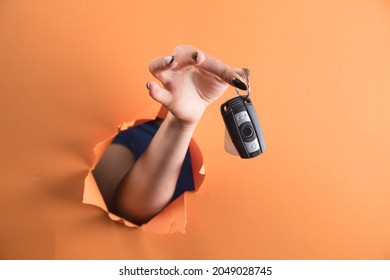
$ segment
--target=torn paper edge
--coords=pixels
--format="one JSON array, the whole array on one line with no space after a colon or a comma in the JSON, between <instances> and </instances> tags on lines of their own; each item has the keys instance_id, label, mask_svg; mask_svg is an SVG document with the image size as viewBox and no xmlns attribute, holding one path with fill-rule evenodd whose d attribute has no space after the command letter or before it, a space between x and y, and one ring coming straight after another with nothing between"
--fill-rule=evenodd
<instances>
[{"instance_id":1,"label":"torn paper edge","mask_svg":"<svg viewBox=\"0 0 390 280\"><path fill-rule=\"evenodd\" d=\"M185 231L187 220L186 200L187 192L183 194L168 205L158 214L148 222L140 226L133 223L110 212L109 212L92 172L93 169L111 143L115 135L114 135L100 142L94 147L93 151L95 155L95 160L93 165L85 179L84 186L83 203L95 206L100 208L107 213L109 218L126 226L132 228L140 228L146 232L150 232L163 234L170 233L185 233ZM203 162L203 157L199 148L195 141L192 139L190 143L190 150L193 173L195 192L200 188L205 176L205 170ZM118 127L118 132L150 120L152 119L144 119L130 122L125 122Z\"/></svg>"}]
</instances>

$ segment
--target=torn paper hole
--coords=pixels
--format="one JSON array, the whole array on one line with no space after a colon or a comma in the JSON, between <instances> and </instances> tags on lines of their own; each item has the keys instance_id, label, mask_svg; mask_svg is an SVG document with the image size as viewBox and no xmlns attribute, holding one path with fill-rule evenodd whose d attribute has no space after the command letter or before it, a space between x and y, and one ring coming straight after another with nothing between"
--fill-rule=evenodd
<instances>
[{"instance_id":1,"label":"torn paper hole","mask_svg":"<svg viewBox=\"0 0 390 280\"><path fill-rule=\"evenodd\" d=\"M186 204L185 202L187 193L185 193L172 202L162 211L148 222L140 226L139 226L116 215L109 212L99 188L92 173L93 169L111 143L115 135L97 144L93 150L96 156L94 164L90 170L85 180L84 186L83 203L96 206L104 210L112 220L119 222L131 228L139 228L148 232L161 233L161 234L170 233L185 233L186 221ZM203 181L205 174L204 172L203 159L200 149L193 139L191 140L190 147L191 161L193 173L195 192L198 190ZM119 128L118 132L150 120L151 119L145 119L122 124Z\"/></svg>"}]
</instances>

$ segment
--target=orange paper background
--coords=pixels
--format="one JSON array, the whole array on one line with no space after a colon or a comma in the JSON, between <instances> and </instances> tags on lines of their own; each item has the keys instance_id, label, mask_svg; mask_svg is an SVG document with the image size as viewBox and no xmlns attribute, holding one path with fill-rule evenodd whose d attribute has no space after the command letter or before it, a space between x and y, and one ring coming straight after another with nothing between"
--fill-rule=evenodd
<instances>
[{"instance_id":1,"label":"orange paper background","mask_svg":"<svg viewBox=\"0 0 390 280\"><path fill-rule=\"evenodd\" d=\"M390 3L384 0L362 1L345 0L341 1L195 1L190 4L183 1L48 1L1 1L0 6L0 94L1 118L0 259L7 259L216 259L390 259L390 253L390 147L390 81ZM234 95L232 89L207 110L195 134L195 139L202 150L206 167L206 178L200 190L187 196L187 225L185 234L157 234L131 229L110 220L102 210L82 203L84 180L95 160L93 149L97 144L113 135L122 122L148 117L159 109L145 91L145 82L151 79L147 66L150 60L157 56L170 54L176 44L192 44L236 67L251 68L252 100L258 112L267 144L267 152L253 160L243 160L225 153L223 147L224 129L218 105Z\"/></svg>"}]
</instances>

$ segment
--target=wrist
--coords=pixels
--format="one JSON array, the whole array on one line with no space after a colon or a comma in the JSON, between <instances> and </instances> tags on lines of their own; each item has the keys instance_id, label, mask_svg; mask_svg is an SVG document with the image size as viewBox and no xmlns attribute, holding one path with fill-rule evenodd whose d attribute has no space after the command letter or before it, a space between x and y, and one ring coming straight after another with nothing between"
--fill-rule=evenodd
<instances>
[{"instance_id":1,"label":"wrist","mask_svg":"<svg viewBox=\"0 0 390 280\"><path fill-rule=\"evenodd\" d=\"M182 119L178 118L170 112L169 111L165 119L165 122L172 128L180 130L182 133L187 134L187 133L192 135L195 129L199 122L200 118Z\"/></svg>"}]
</instances>

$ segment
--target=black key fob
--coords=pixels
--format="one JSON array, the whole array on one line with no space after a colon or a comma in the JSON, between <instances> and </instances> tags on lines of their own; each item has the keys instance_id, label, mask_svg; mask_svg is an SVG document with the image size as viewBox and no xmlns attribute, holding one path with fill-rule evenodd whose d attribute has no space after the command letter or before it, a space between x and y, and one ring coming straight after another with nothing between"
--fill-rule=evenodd
<instances>
[{"instance_id":1,"label":"black key fob","mask_svg":"<svg viewBox=\"0 0 390 280\"><path fill-rule=\"evenodd\" d=\"M221 113L227 130L236 150L241 158L253 158L263 153L266 148L263 133L254 107L249 97L249 92L247 96L242 96L238 94L238 96L229 100L221 105Z\"/></svg>"}]
</instances>

